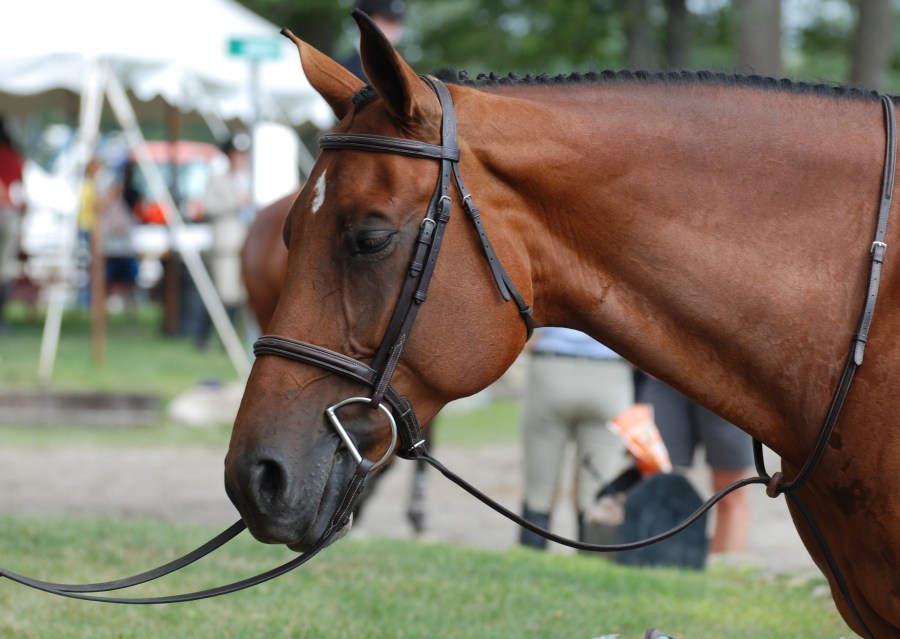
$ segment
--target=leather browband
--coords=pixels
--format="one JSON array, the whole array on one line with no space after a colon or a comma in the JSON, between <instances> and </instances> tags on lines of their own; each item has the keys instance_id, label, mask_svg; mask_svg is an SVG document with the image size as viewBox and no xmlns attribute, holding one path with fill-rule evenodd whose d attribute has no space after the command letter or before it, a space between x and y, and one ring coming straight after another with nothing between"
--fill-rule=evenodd
<instances>
[{"instance_id":1,"label":"leather browband","mask_svg":"<svg viewBox=\"0 0 900 639\"><path fill-rule=\"evenodd\" d=\"M442 160L459 161L459 148L434 145L414 140L367 134L325 134L319 138L319 145L322 150L337 149L355 150L404 155L422 158Z\"/></svg>"}]
</instances>

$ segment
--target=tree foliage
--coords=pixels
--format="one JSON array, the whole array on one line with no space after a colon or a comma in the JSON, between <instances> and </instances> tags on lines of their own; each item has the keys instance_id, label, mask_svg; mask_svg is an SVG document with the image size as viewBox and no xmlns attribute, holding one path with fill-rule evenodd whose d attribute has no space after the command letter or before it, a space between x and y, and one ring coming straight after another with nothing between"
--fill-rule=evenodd
<instances>
[{"instance_id":1,"label":"tree foliage","mask_svg":"<svg viewBox=\"0 0 900 639\"><path fill-rule=\"evenodd\" d=\"M562 73L640 65L646 68L701 68L730 72L744 71L738 56L737 35L742 17L735 7L740 0L448 0L407 0L407 36L399 47L404 56L422 73L448 66L470 72ZM783 23L783 71L792 78L849 83L853 56L853 42L868 36L855 33L860 4L892 0L781 0ZM355 0L240 0L243 4L272 21L287 26L317 48L337 55L352 47L358 32L349 16ZM900 62L892 41L882 45L892 52L885 89L900 89ZM642 38L640 56L635 56L635 34ZM892 10L892 23L897 21L897 10Z\"/></svg>"},{"instance_id":2,"label":"tree foliage","mask_svg":"<svg viewBox=\"0 0 900 639\"><path fill-rule=\"evenodd\" d=\"M281 27L286 27L320 50L327 52L331 52L335 43L339 38L344 21L355 5L354 0L238 0L246 7Z\"/></svg>"},{"instance_id":3,"label":"tree foliage","mask_svg":"<svg viewBox=\"0 0 900 639\"><path fill-rule=\"evenodd\" d=\"M560 73L580 69L593 69L622 64L624 60L625 41L623 15L618 9L616 0L591 0L579 2L561 2L555 0L461 0L451 3L432 0L419 0L410 13L411 29L417 36L414 43L422 54L419 61L425 68L446 65L467 69L471 72L496 70L501 71Z\"/></svg>"}]
</instances>

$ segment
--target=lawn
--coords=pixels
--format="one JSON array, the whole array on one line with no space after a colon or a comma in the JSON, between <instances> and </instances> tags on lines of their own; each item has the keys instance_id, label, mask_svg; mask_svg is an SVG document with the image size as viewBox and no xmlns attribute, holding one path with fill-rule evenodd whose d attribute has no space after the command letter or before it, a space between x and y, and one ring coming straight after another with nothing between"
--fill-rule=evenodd
<instances>
[{"instance_id":1,"label":"lawn","mask_svg":"<svg viewBox=\"0 0 900 639\"><path fill-rule=\"evenodd\" d=\"M91 360L90 318L86 311L70 310L64 316L55 368L49 389L60 391L95 391L156 394L169 401L179 393L204 380L232 381L237 379L237 374L220 345L200 351L189 337L163 336L161 310L158 305L144 305L136 317L124 313L112 314L108 318L106 361L98 365ZM32 389L37 387L37 374L43 324L42 320L29 317L21 306L11 305L10 331L0 338L0 384L3 388Z\"/></svg>"},{"instance_id":2,"label":"lawn","mask_svg":"<svg viewBox=\"0 0 900 639\"><path fill-rule=\"evenodd\" d=\"M622 639L641 639L648 626L659 626L681 639L814 638L852 636L838 616L820 578L811 582L764 578L754 572L716 567L703 573L625 568L595 558L539 554L521 550L491 552L399 541L350 538L326 550L308 566L266 585L212 601L173 605L127 607L65 600L34 592L0 579L0 638L275 637L474 637L478 638L541 637L588 639L618 632ZM186 552L218 531L150 522L82 520L31 520L0 516L0 564L13 570L56 581L100 581L141 571ZM148 307L136 318L110 317L106 364L91 364L88 318L72 312L65 319L52 390L135 392L157 393L165 402L205 379L236 380L236 375L221 347L199 352L189 339L162 336L159 311ZM197 430L162 422L158 425L130 428L0 425L0 446L105 445L113 455L116 446L228 446L229 425ZM168 594L219 585L283 563L289 555L284 549L265 546L244 535L235 544L179 575L140 589L143 594ZM438 444L472 445L516 439L519 403L507 399L468 413L449 412L439 417ZM20 312L14 316L10 334L0 337L0 385L5 388L35 389L41 326Z\"/></svg>"},{"instance_id":3,"label":"lawn","mask_svg":"<svg viewBox=\"0 0 900 639\"><path fill-rule=\"evenodd\" d=\"M55 371L48 390L84 392L143 393L157 394L166 404L181 393L205 381L233 382L239 379L224 351L218 344L206 350L198 350L190 338L165 336L161 330L162 321L158 307L146 305L136 317L119 314L109 316L107 339L107 360L101 365L92 363L90 355L90 322L86 313L71 311L65 314ZM173 426L164 418L155 426L123 429L72 427L64 424L44 426L0 425L0 445L101 443L131 445L174 443L180 445L201 444L224 446L228 440L231 424L225 423L206 429L195 429ZM27 317L22 308L14 306L10 333L0 337L0 389L36 390L42 324ZM518 435L518 402L506 399L469 413L449 412L440 418L440 441L449 444L475 444L514 440Z\"/></svg>"},{"instance_id":4,"label":"lawn","mask_svg":"<svg viewBox=\"0 0 900 639\"><path fill-rule=\"evenodd\" d=\"M797 584L785 579L762 579L749 572L719 566L704 572L625 568L597 558L537 553L525 550L487 552L435 544L351 538L333 546L296 571L257 588L209 601L158 606L124 606L59 599L0 580L0 633L1 637L72 639L187 637L275 638L280 637L339 638L533 638L588 639L618 632L622 639L641 639L646 628L655 625L682 639L819 639L852 636L839 618L829 597L820 595L822 580ZM54 580L101 580L143 570L189 549L216 531L139 522L25 520L0 518L0 563L15 570ZM219 585L280 564L291 556L286 550L259 544L244 534L216 555L160 583L140 588L142 594L168 594Z\"/></svg>"}]
</instances>

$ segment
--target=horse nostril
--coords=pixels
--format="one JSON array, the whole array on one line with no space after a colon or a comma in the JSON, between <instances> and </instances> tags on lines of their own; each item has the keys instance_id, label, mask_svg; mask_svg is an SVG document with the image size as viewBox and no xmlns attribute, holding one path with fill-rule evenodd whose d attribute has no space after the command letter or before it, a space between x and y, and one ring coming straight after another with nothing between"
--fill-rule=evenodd
<instances>
[{"instance_id":1,"label":"horse nostril","mask_svg":"<svg viewBox=\"0 0 900 639\"><path fill-rule=\"evenodd\" d=\"M281 464L273 460L262 460L256 464L252 471L251 482L251 489L261 510L267 510L273 506L286 489L287 485L286 477L287 473Z\"/></svg>"}]
</instances>

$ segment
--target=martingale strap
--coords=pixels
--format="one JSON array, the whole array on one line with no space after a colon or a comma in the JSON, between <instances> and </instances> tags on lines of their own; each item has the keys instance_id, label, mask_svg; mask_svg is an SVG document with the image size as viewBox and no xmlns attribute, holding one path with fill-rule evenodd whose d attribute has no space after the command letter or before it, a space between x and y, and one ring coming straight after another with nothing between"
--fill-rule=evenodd
<instances>
[{"instance_id":1,"label":"martingale strap","mask_svg":"<svg viewBox=\"0 0 900 639\"><path fill-rule=\"evenodd\" d=\"M874 240L870 247L871 260L870 273L865 300L857 332L853 337L849 354L824 421L811 453L798 473L792 480L786 481L780 471L769 475L764 462L762 442L753 438L754 461L758 475L767 482L767 495L773 498L783 493L805 520L832 574L843 599L854 618L866 636L873 639L875 635L865 623L852 598L849 588L821 530L816 523L812 513L797 491L806 483L822 459L836 425L856 372L862 363L881 282L881 272L887 247L886 234L892 201L896 166L897 144L895 104L890 96L881 96L884 114L886 142L882 185Z\"/></svg>"},{"instance_id":2,"label":"martingale strap","mask_svg":"<svg viewBox=\"0 0 900 639\"><path fill-rule=\"evenodd\" d=\"M770 497L794 491L805 483L822 458L837 422L857 369L861 366L880 286L882 267L887 246L885 241L892 200L896 165L897 147L895 104L890 96L881 96L884 114L886 143L880 199L874 240L870 247L871 260L870 275L864 304L858 329L852 340L851 348L843 371L819 434L812 451L796 477L790 481L785 481L781 473L777 472L770 478L765 468L762 455L762 444L754 439L754 454L756 467L759 474L770 479L768 493Z\"/></svg>"}]
</instances>

